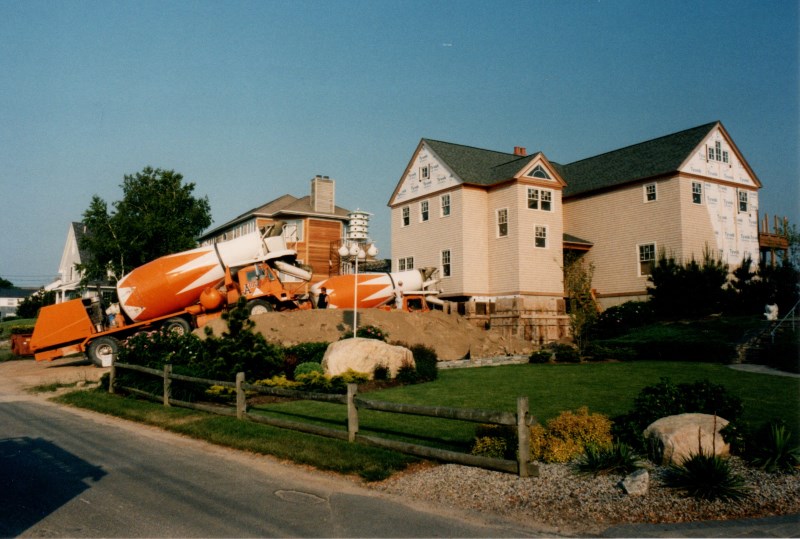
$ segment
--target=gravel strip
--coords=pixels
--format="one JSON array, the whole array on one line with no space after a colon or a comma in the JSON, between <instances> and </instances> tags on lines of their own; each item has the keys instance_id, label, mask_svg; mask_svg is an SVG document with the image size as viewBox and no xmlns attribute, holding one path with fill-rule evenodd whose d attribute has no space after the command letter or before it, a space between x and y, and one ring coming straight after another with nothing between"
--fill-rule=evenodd
<instances>
[{"instance_id":1,"label":"gravel strip","mask_svg":"<svg viewBox=\"0 0 800 539\"><path fill-rule=\"evenodd\" d=\"M441 504L451 507L498 515L532 525L543 525L564 534L596 534L610 526L623 523L667 523L751 518L800 513L800 474L788 475L770 474L747 467L739 458L732 457L731 464L735 472L744 478L750 489L749 496L741 503L695 500L663 485L664 468L650 469L650 490L645 496L628 496L619 485L623 476L613 475L595 477L576 474L568 464L540 464L540 476L536 478L522 478L509 474L453 464L417 468L372 485L376 489L422 501Z\"/></svg>"}]
</instances>

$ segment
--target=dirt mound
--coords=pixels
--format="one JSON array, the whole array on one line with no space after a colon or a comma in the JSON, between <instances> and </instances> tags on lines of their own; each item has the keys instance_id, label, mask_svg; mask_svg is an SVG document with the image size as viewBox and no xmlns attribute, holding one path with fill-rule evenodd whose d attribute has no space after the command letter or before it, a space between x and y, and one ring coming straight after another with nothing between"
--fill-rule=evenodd
<instances>
[{"instance_id":1,"label":"dirt mound","mask_svg":"<svg viewBox=\"0 0 800 539\"><path fill-rule=\"evenodd\" d=\"M444 361L471 358L481 358L531 353L533 344L514 338L507 338L492 330L487 331L472 325L463 317L445 314L439 311L421 312L386 311L378 309L358 310L358 327L369 325L377 327L387 333L387 341L392 343L423 344L433 348L439 359ZM352 310L316 310L266 313L252 317L258 331L271 341L287 346L305 342L332 342L340 339L343 333L352 328L353 314ZM217 320L208 324L217 336L224 327L225 321Z\"/></svg>"}]
</instances>

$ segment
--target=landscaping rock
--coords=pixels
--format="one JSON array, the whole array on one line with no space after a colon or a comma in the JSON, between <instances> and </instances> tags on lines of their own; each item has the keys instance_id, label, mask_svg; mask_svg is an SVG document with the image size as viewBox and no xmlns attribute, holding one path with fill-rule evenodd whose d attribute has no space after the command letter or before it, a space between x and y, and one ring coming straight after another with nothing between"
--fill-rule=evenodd
<instances>
[{"instance_id":1,"label":"landscaping rock","mask_svg":"<svg viewBox=\"0 0 800 539\"><path fill-rule=\"evenodd\" d=\"M720 432L729 422L722 418L713 415L696 413L687 413L662 418L654 422L645 429L644 434L645 439L653 440L659 443L663 449L663 464L671 463L680 464L689 456L701 453L708 455L714 454L722 456L729 455L730 447L724 440Z\"/></svg>"},{"instance_id":2,"label":"landscaping rock","mask_svg":"<svg viewBox=\"0 0 800 539\"><path fill-rule=\"evenodd\" d=\"M647 494L649 489L650 473L645 469L640 469L625 477L620 484L627 495L634 496L643 496Z\"/></svg>"},{"instance_id":3,"label":"landscaping rock","mask_svg":"<svg viewBox=\"0 0 800 539\"><path fill-rule=\"evenodd\" d=\"M322 361L322 366L326 374L333 376L344 373L349 369L372 376L375 367L381 365L387 367L392 377L396 377L399 370L403 365L416 366L410 350L404 347L391 345L379 340L360 338L352 338L335 342L328 347Z\"/></svg>"}]
</instances>

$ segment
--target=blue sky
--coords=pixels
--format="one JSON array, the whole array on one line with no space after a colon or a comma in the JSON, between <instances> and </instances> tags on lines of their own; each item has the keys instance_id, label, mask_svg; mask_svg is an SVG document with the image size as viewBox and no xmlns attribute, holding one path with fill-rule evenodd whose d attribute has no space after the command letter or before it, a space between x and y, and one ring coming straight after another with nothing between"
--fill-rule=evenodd
<instances>
[{"instance_id":1,"label":"blue sky","mask_svg":"<svg viewBox=\"0 0 800 539\"><path fill-rule=\"evenodd\" d=\"M554 1L191 1L72 1L1 0L0 5L0 225L0 275L20 286L39 286L51 280L57 271L69 223L79 219L95 193L110 203L121 198L122 177L149 166L175 170L196 185L195 195L209 197L215 226L251 208L286 194L306 196L315 173L335 178L337 205L372 212L371 235L385 258L391 255L388 200L421 137L510 152L515 145L542 152L552 161L566 163L720 119L762 182L760 210L799 221L798 3L794 0L689 2L640 0Z\"/></svg>"}]
</instances>

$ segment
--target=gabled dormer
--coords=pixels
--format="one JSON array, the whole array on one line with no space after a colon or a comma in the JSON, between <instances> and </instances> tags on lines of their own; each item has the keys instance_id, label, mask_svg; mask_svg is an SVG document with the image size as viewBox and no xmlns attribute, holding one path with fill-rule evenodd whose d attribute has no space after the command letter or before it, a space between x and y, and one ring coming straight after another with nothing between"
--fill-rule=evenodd
<instances>
[{"instance_id":1,"label":"gabled dormer","mask_svg":"<svg viewBox=\"0 0 800 539\"><path fill-rule=\"evenodd\" d=\"M552 188L562 188L565 184L555 166L549 162L541 151L528 155L524 148L516 147L514 153L499 152L429 139L422 139L408 164L389 201L389 206L394 206L417 198L431 195L461 185L467 185L489 188L513 181L523 181L527 183L540 183Z\"/></svg>"}]
</instances>

